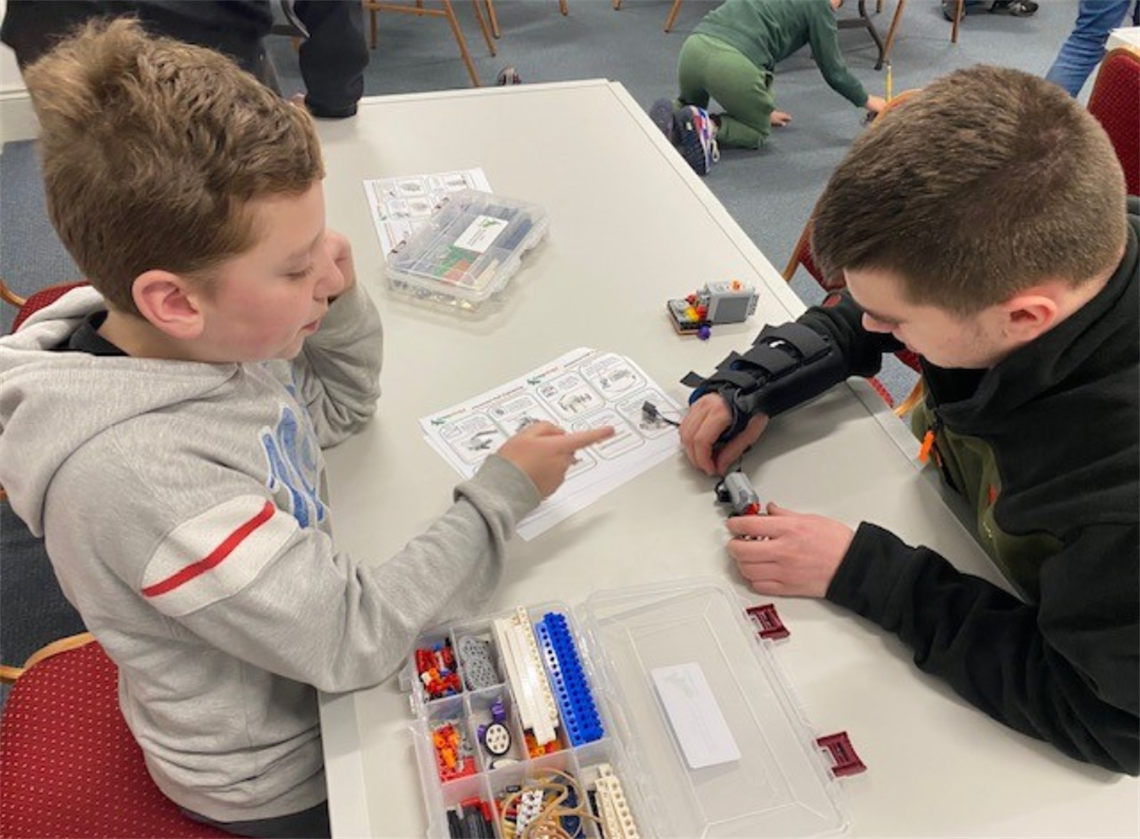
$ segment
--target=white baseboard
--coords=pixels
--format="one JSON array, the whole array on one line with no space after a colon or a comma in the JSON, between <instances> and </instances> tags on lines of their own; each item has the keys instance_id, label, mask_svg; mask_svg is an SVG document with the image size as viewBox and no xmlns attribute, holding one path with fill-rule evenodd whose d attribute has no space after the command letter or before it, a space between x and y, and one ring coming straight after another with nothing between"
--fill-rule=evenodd
<instances>
[{"instance_id":1,"label":"white baseboard","mask_svg":"<svg viewBox=\"0 0 1140 839\"><path fill-rule=\"evenodd\" d=\"M22 140L34 139L38 133L39 126L33 110L30 97L25 90L17 91L0 91L0 143Z\"/></svg>"}]
</instances>

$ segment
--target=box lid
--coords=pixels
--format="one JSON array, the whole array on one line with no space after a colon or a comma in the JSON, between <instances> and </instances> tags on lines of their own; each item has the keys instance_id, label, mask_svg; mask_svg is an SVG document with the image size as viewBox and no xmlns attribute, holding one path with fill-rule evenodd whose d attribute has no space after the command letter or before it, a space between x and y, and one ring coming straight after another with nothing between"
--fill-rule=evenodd
<instances>
[{"instance_id":1,"label":"box lid","mask_svg":"<svg viewBox=\"0 0 1140 839\"><path fill-rule=\"evenodd\" d=\"M419 229L389 255L387 269L389 284L395 290L425 301L445 304L459 310L474 311L503 291L519 268L522 256L545 237L548 227L547 213L537 205L467 188L447 195Z\"/></svg>"},{"instance_id":2,"label":"box lid","mask_svg":"<svg viewBox=\"0 0 1140 839\"><path fill-rule=\"evenodd\" d=\"M801 837L843 834L849 825L839 803L840 790L775 661L770 641L760 640L758 626L747 618L733 591L720 581L687 580L683 583L595 593L574 611L598 669L603 693L613 693L607 703L628 755L636 766L635 779L657 835L695 837ZM693 673L695 664L709 690L682 685L681 700L661 682L672 673ZM739 756L726 761L715 712L706 713L710 694ZM692 769L691 762L702 765L701 755L693 752L695 738L699 747L712 745L713 758L724 761Z\"/></svg>"}]
</instances>

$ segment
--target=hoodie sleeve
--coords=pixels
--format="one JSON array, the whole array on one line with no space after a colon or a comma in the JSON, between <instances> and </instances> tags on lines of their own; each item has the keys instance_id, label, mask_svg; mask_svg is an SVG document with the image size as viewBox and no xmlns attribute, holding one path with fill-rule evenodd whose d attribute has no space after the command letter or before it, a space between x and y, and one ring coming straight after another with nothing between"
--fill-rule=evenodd
<instances>
[{"instance_id":1,"label":"hoodie sleeve","mask_svg":"<svg viewBox=\"0 0 1140 839\"><path fill-rule=\"evenodd\" d=\"M804 12L810 14L809 33L812 54L825 80L830 87L857 107L862 107L867 103L868 95L862 84L849 70L844 60L839 46L838 29L835 17L827 3L821 4L804 4Z\"/></svg>"},{"instance_id":2,"label":"hoodie sleeve","mask_svg":"<svg viewBox=\"0 0 1140 839\"><path fill-rule=\"evenodd\" d=\"M301 353L293 362L291 375L298 399L306 408L313 422L320 444L324 447L336 445L353 434L374 414L380 391L379 378L383 354L382 326L377 309L366 292L357 284L332 304L318 332L306 339Z\"/></svg>"},{"instance_id":3,"label":"hoodie sleeve","mask_svg":"<svg viewBox=\"0 0 1140 839\"><path fill-rule=\"evenodd\" d=\"M427 626L476 610L485 601L501 575L506 545L518 520L538 504L538 492L528 477L507 461L492 454L473 478L457 486L451 508L389 560L368 565L337 549L329 535L318 527L302 527L291 514L280 509L255 481L225 480L218 472L213 494L224 499L172 524L173 512L157 510L150 496L137 496L147 519L127 534L120 528L104 528L92 534L98 560L109 565L133 593L166 618L219 650L264 670L334 693L375 685L400 669L416 636ZM135 559L136 539L150 546L143 561Z\"/></svg>"},{"instance_id":4,"label":"hoodie sleeve","mask_svg":"<svg viewBox=\"0 0 1140 839\"><path fill-rule=\"evenodd\" d=\"M1047 741L1074 758L1133 775L1140 774L1140 665L1138 647L1140 588L1137 568L1140 540L1136 526L1088 528L1042 565L1040 605L1029 605L984 580L955 570L945 559L927 548L907 546L892 534L866 522L860 528L827 593L827 598L896 633L914 652L914 661L922 670L945 679L960 695L995 719L1019 731Z\"/></svg>"}]
</instances>

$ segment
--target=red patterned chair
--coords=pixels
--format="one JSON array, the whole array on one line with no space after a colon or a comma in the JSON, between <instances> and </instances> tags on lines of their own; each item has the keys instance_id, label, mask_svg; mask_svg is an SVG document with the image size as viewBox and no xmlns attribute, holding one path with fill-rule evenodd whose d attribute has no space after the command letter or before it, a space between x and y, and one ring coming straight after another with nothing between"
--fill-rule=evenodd
<instances>
[{"instance_id":1,"label":"red patterned chair","mask_svg":"<svg viewBox=\"0 0 1140 839\"><path fill-rule=\"evenodd\" d=\"M18 310L11 328L12 332L16 331L23 322L36 311L53 303L69 291L87 283L83 281L75 281L62 283L46 287L35 292L26 298L21 297L13 292L4 281L0 279L0 299L13 306Z\"/></svg>"},{"instance_id":2,"label":"red patterned chair","mask_svg":"<svg viewBox=\"0 0 1140 839\"><path fill-rule=\"evenodd\" d=\"M183 816L178 806L162 794L147 772L142 753L120 713L116 667L89 633L55 642L31 657L24 669L4 668L4 681L15 680L0 722L0 837L72 837L79 839L110 837L227 837L231 835Z\"/></svg>"},{"instance_id":3,"label":"red patterned chair","mask_svg":"<svg viewBox=\"0 0 1140 839\"><path fill-rule=\"evenodd\" d=\"M1088 109L1102 124L1111 140L1124 170L1128 195L1140 195L1140 55L1127 48L1118 48L1108 52L1102 63L1089 98Z\"/></svg>"}]
</instances>

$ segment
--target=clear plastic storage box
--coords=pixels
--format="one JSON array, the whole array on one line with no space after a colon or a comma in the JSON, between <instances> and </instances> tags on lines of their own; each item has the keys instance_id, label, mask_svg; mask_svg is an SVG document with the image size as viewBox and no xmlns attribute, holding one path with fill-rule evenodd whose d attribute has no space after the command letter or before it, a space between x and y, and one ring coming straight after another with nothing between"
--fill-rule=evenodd
<instances>
[{"instance_id":1,"label":"clear plastic storage box","mask_svg":"<svg viewBox=\"0 0 1140 839\"><path fill-rule=\"evenodd\" d=\"M469 189L452 193L442 200L431 217L405 242L400 244L388 257L387 274L391 289L414 297L463 310L476 311L489 301L499 298L519 269L522 256L544 238L549 227L546 212L536 205L488 193Z\"/></svg>"},{"instance_id":2,"label":"clear plastic storage box","mask_svg":"<svg viewBox=\"0 0 1140 839\"><path fill-rule=\"evenodd\" d=\"M515 829L517 821L537 813L567 791L566 774L577 781L567 806L580 804L612 819L608 831L587 818L562 816L561 827L572 837L800 837L840 835L848 830L830 753L818 744L774 658L771 641L759 637L764 624L746 614L732 590L718 580L700 582L597 593L573 610L563 603L547 603L438 628L420 637L409 668L416 748L429 820L428 837L487 836L508 839L526 834ZM527 620L559 716L553 747L539 747L524 735L524 719L534 716L534 684L515 694L501 645L517 644L502 627ZM484 827L461 822L481 805ZM546 784L546 798L539 804L533 789ZM453 666L430 669L451 655ZM448 678L455 693L440 695Z\"/></svg>"}]
</instances>

